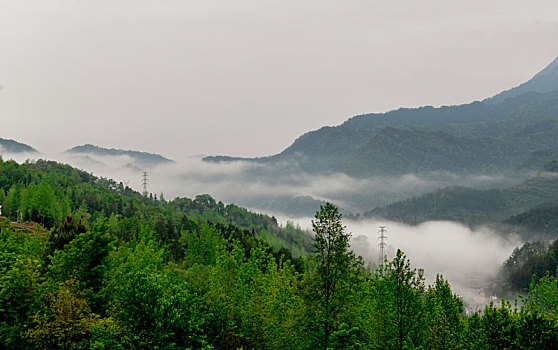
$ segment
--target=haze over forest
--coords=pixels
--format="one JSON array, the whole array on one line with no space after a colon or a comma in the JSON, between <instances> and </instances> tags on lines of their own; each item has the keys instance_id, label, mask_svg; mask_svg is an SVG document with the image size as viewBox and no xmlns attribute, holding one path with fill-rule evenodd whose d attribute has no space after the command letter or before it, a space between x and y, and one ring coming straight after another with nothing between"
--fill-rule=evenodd
<instances>
[{"instance_id":1,"label":"haze over forest","mask_svg":"<svg viewBox=\"0 0 558 350\"><path fill-rule=\"evenodd\" d=\"M558 251L558 27L556 1L476 1L452 5L440 0L378 4L360 0L348 3L241 0L237 2L57 1L52 3L0 2L0 68L0 249L0 271L10 278L0 279L0 311L0 341L21 348L44 348L55 344L98 349L116 342L122 348L296 348L390 348L482 348L496 339L527 349L558 343L555 277ZM331 286L320 262L336 254L343 263L336 302L349 307L337 309L315 297ZM506 314L515 332L490 336L492 312ZM84 319L65 321L59 301L76 299ZM396 276L409 276L405 299L415 310L400 310ZM507 304L485 305L527 292L521 313ZM324 231L340 235L334 251L320 252ZM379 256L378 227L387 227L386 260ZM399 322L387 337L381 325L395 324L395 314ZM402 250L423 273L410 269ZM74 333L53 331L67 326L80 328Z\"/></svg>"},{"instance_id":2,"label":"haze over forest","mask_svg":"<svg viewBox=\"0 0 558 350\"><path fill-rule=\"evenodd\" d=\"M457 290L465 294L471 280L489 281L496 275L502 262L522 241L538 237L553 238L553 232L541 227L528 229L520 225L509 225L505 221L542 205L552 205L558 189L552 166L558 154L554 126L554 97L558 90L557 60L526 83L484 101L460 106L436 108L401 109L387 113L357 116L336 127L325 127L301 136L286 150L276 155L254 159L230 157L193 157L177 160L145 152L104 148L91 145L76 146L60 154L43 155L33 148L13 141L2 141L8 154L20 160L45 157L74 165L105 177L115 179L140 190L143 171L148 173L148 190L153 194L170 198L208 193L219 200L274 214L284 224L289 220L309 229L310 216L326 201L335 203L351 218L368 218L348 225L355 235L354 248L371 264L377 264L378 249L375 240L377 226L390 225L389 258L397 248L404 248L415 261L432 273L427 275L429 282L435 279L435 273L443 272ZM396 223L421 224L417 228ZM461 252L458 265L452 264Z\"/></svg>"}]
</instances>

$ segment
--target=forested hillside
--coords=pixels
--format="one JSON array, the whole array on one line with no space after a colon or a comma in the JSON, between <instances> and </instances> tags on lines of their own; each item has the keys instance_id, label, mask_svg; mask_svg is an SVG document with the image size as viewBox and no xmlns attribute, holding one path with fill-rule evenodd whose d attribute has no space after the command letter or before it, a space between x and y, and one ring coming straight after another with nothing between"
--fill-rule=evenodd
<instances>
[{"instance_id":1,"label":"forested hillside","mask_svg":"<svg viewBox=\"0 0 558 350\"><path fill-rule=\"evenodd\" d=\"M509 303L487 306L481 313L465 314L463 302L440 275L430 287L425 284L422 270L415 269L401 251L375 271L365 269L363 260L350 250L350 233L345 232L338 209L330 203L322 206L313 220L314 237L312 241L291 223L282 229L270 216L251 213L235 206L217 203L208 195L167 201L163 198L147 197L111 180L98 178L65 165L44 161L21 164L0 161L0 197L6 217L0 220L0 342L5 349L374 349L500 349L504 348L554 349L558 343L558 291L554 277L544 277L533 284L521 310L514 309ZM285 246L301 250L312 249L305 259L295 258ZM283 247L278 250L266 243L268 239ZM34 220L41 223L16 223L19 214L20 221Z\"/></svg>"},{"instance_id":2,"label":"forested hillside","mask_svg":"<svg viewBox=\"0 0 558 350\"><path fill-rule=\"evenodd\" d=\"M512 254L504 263L501 269L500 276L501 289L502 293L517 292L524 293L528 293L532 283L536 284L540 279L546 276L556 276L558 264L558 239L553 242L539 241L527 242L522 247L516 248Z\"/></svg>"},{"instance_id":3,"label":"forested hillside","mask_svg":"<svg viewBox=\"0 0 558 350\"><path fill-rule=\"evenodd\" d=\"M206 157L206 161L244 160L265 163L285 163L311 173L322 173L341 172L361 177L389 174L426 173L433 170L451 171L457 173L469 173L475 171L481 173L508 173L520 170L527 170L540 165L541 160L536 164L528 161L534 157L539 157L545 163L552 159L543 156L558 147L558 91L543 93L531 92L505 100L498 104L479 102L458 106L447 106L438 108L424 107L413 109L401 109L381 114L371 114L356 116L336 127L324 127L301 136L289 147L279 154L273 156L251 159L219 157ZM396 154L388 152L394 147Z\"/></svg>"},{"instance_id":4,"label":"forested hillside","mask_svg":"<svg viewBox=\"0 0 558 350\"><path fill-rule=\"evenodd\" d=\"M279 164L314 174L341 172L358 177L368 177L380 175L426 174L432 171L449 171L459 174L476 172L481 174L492 173L513 173L518 171L536 169L553 158L544 157L558 148L558 58L527 82L520 86L483 101L455 106L402 108L385 113L373 113L355 116L338 126L328 126L303 134L281 153L266 157L247 159L221 156L205 157L205 161L246 161Z\"/></svg>"},{"instance_id":5,"label":"forested hillside","mask_svg":"<svg viewBox=\"0 0 558 350\"><path fill-rule=\"evenodd\" d=\"M539 220L543 210L541 206L552 208L556 205L558 196L558 176L552 172L542 172L537 175L517 185L501 189L479 190L462 187L451 187L393 203L383 207L378 207L364 213L364 217L383 217L412 224L433 220L448 220L461 222L470 225L504 222L511 224L528 226L530 221ZM540 233L542 228L539 224L536 231L530 233ZM544 224L551 224L553 219L547 218ZM548 233L555 235L555 231L548 230ZM552 165L547 165L543 169L548 169ZM548 210L543 211L548 214Z\"/></svg>"},{"instance_id":6,"label":"forested hillside","mask_svg":"<svg viewBox=\"0 0 558 350\"><path fill-rule=\"evenodd\" d=\"M382 175L400 174L405 171L414 174L427 173L441 170L461 174L477 174L484 173L495 174L512 171L521 158L523 153L514 147L502 142L489 138L469 138L459 137L440 131L415 131L386 127L378 132L373 138L351 155L342 167L344 172L351 175L363 177L371 174Z\"/></svg>"},{"instance_id":7,"label":"forested hillside","mask_svg":"<svg viewBox=\"0 0 558 350\"><path fill-rule=\"evenodd\" d=\"M27 162L21 165L13 161L0 161L0 201L3 205L3 214L14 220L37 222L49 229L61 223L69 212L81 217L89 227L103 218L108 218L114 231L123 236L131 237L142 229L142 225L165 227L168 235L165 239L176 240L180 235L181 230L190 225L196 226L208 221L215 225L236 227L253 235L265 237L277 249L282 247L292 249L298 256L310 250L310 237L299 229L291 227L283 228L279 226L275 218L264 214L256 214L232 204L217 203L209 194L198 195L195 199L177 198L167 201L162 194L146 197L128 187L109 179L99 178L80 170L51 161L39 160L35 162Z\"/></svg>"}]
</instances>

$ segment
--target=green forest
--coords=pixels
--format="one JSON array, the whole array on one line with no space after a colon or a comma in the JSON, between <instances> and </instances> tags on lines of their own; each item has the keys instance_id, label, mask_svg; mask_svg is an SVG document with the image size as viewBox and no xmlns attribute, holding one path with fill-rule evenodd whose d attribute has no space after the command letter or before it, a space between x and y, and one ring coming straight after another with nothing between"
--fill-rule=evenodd
<instances>
[{"instance_id":1,"label":"green forest","mask_svg":"<svg viewBox=\"0 0 558 350\"><path fill-rule=\"evenodd\" d=\"M375 270L366 267L362 258L353 253L350 246L351 235L345 230L339 210L330 203L322 205L312 221L313 235L290 223L282 227L274 217L250 212L237 206L215 201L210 195L166 200L163 194L145 196L115 181L97 177L69 166L42 160L20 164L0 159L0 201L3 215L0 221L0 347L7 349L526 349L556 349L558 345L558 280L554 277L557 245L525 246L515 251L505 265L510 276L517 271L516 266L527 266L532 256L543 257L534 273L520 289L525 291L519 301L491 304L481 311L466 315L463 302L442 275L427 286L421 269L413 266L402 250Z\"/></svg>"},{"instance_id":2,"label":"green forest","mask_svg":"<svg viewBox=\"0 0 558 350\"><path fill-rule=\"evenodd\" d=\"M448 220L460 222L471 226L494 223L502 223L512 227L526 239L555 236L558 187L558 180L554 168L557 161L552 161L544 165L538 173L522 182L509 187L498 189L476 189L459 186L451 186L396 202L364 212L364 217L382 217L415 225L426 221L437 220Z\"/></svg>"}]
</instances>

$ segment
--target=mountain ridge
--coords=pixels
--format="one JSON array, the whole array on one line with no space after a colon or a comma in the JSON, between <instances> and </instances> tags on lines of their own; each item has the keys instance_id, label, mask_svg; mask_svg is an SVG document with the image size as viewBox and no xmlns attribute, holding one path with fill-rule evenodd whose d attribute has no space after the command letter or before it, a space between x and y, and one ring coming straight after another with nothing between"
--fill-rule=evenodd
<instances>
[{"instance_id":1,"label":"mountain ridge","mask_svg":"<svg viewBox=\"0 0 558 350\"><path fill-rule=\"evenodd\" d=\"M373 158L377 161L372 165L367 158L358 158L358 154L373 153L378 150L372 147L363 153L363 149L367 144L375 146L374 139L387 127L399 129L414 133L417 140L422 132L444 132L454 137L464 139L471 145L481 139L492 138L493 143L486 143L487 147L477 151L491 153L490 147L499 144L504 148L514 148L522 150L523 154L511 157L514 164L510 168L515 169L520 168L530 156L532 152L542 152L558 147L558 74L558 58L527 82L514 89L510 89L509 97L500 94L488 99L455 106L402 108L383 113L374 113L355 116L336 126L326 126L306 133L297 138L291 145L278 154L256 158L243 158L227 156L215 156L205 157L203 161L245 161L261 163L289 163L294 168L311 173L328 173L341 172L351 175L357 174L362 177L375 176L382 172L373 169L381 169L387 167L391 161L387 154L377 153ZM403 164L392 173L401 175L416 170ZM349 164L364 164L369 171L365 172L350 168ZM482 166L474 165L481 171L492 168L494 164L487 158L488 162ZM436 158L435 147L425 147L432 150L427 158ZM414 145L408 145L407 149L401 151L412 155ZM464 154L456 153L456 157L467 157L467 149ZM501 96L501 101L496 103L497 96ZM427 164L428 169L436 164Z\"/></svg>"},{"instance_id":2,"label":"mountain ridge","mask_svg":"<svg viewBox=\"0 0 558 350\"><path fill-rule=\"evenodd\" d=\"M469 225L480 225L494 223L508 223L515 217L532 211L539 207L558 206L558 173L555 166L558 162L555 160L546 164L537 174L516 185L500 189L489 189L483 190L460 186L450 186L420 195L402 200L364 212L363 217L378 217L403 222L414 225L429 221L450 220Z\"/></svg>"},{"instance_id":3,"label":"mountain ridge","mask_svg":"<svg viewBox=\"0 0 558 350\"><path fill-rule=\"evenodd\" d=\"M66 153L75 154L92 154L100 156L127 156L129 157L140 166L145 167L152 167L160 165L174 163L174 161L158 154L151 153L132 150L127 150L111 148L105 148L90 144L86 144L73 147L67 150Z\"/></svg>"},{"instance_id":4,"label":"mountain ridge","mask_svg":"<svg viewBox=\"0 0 558 350\"><path fill-rule=\"evenodd\" d=\"M558 56L552 62L526 82L518 86L502 92L483 101L490 103L500 103L504 101L508 98L517 96L529 92L536 92L543 93L558 90Z\"/></svg>"},{"instance_id":5,"label":"mountain ridge","mask_svg":"<svg viewBox=\"0 0 558 350\"><path fill-rule=\"evenodd\" d=\"M3 152L10 153L38 153L38 151L34 148L26 144L13 140L0 138L0 152L5 151Z\"/></svg>"}]
</instances>

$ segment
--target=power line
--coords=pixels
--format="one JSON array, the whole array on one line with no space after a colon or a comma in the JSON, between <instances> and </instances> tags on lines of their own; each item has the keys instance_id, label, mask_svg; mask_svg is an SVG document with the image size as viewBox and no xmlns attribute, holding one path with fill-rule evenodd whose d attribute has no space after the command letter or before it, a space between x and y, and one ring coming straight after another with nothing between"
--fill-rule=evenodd
<instances>
[{"instance_id":1,"label":"power line","mask_svg":"<svg viewBox=\"0 0 558 350\"><path fill-rule=\"evenodd\" d=\"M380 226L378 231L379 235L378 239L380 240L378 244L380 249L379 261L379 265L383 264L384 263L385 255L385 248L387 244L385 241L388 237L385 235L387 231L385 226Z\"/></svg>"}]
</instances>

